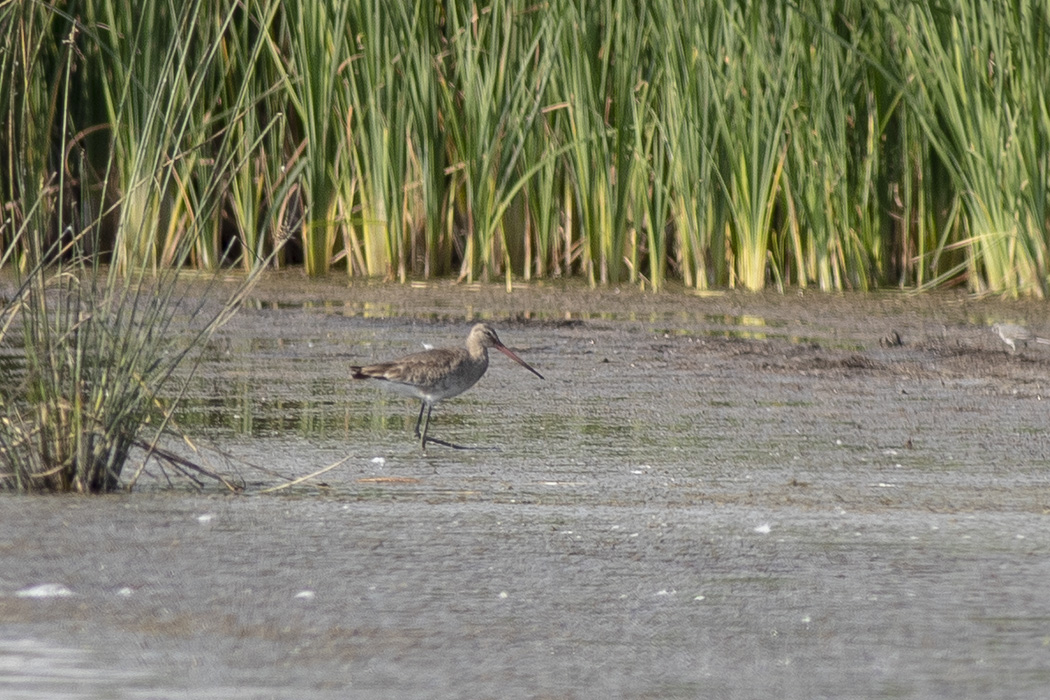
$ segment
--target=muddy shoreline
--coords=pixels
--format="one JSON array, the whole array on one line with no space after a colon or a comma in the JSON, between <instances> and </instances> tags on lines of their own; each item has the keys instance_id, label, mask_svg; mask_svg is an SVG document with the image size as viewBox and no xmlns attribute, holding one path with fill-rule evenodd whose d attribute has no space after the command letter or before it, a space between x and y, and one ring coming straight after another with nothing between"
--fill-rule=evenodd
<instances>
[{"instance_id":1,"label":"muddy shoreline","mask_svg":"<svg viewBox=\"0 0 1050 700\"><path fill-rule=\"evenodd\" d=\"M132 493L96 498L0 496L0 695L22 698L411 698L978 697L1042 698L1050 676L1045 619L1050 619L1050 452L1047 439L1050 349L1033 345L1012 354L988 329L994 321L1022 322L1050 336L1050 317L1043 302L976 299L960 293L871 295L642 293L629 288L590 290L574 284L492 285L395 285L306 280L287 272L269 277L208 349L179 421L200 440L204 458L246 487L240 496L168 486L157 470ZM474 320L493 322L504 342L545 375L544 383L499 355L475 389L434 409L433 434L499 452L419 451L410 434L418 409L411 401L349 384L344 367L434 345L459 344ZM297 487L262 496L259 491L346 458L344 465ZM67 588L69 596L27 597L23 592L49 582Z\"/></svg>"}]
</instances>

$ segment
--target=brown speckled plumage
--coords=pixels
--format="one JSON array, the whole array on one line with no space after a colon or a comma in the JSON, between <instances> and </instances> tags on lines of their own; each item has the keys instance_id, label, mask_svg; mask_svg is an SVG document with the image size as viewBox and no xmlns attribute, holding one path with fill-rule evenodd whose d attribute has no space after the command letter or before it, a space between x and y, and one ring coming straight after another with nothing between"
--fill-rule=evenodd
<instances>
[{"instance_id":1,"label":"brown speckled plumage","mask_svg":"<svg viewBox=\"0 0 1050 700\"><path fill-rule=\"evenodd\" d=\"M460 394L472 387L484 374L488 366L488 347L497 349L542 379L542 375L503 345L490 325L481 323L474 326L467 338L465 347L436 349L415 353L393 361L364 366L350 366L351 378L378 380L387 388L401 394L421 399L422 404L416 427L416 436L421 438L421 446L425 451L430 415L433 405L443 400ZM425 410L426 420L419 432Z\"/></svg>"}]
</instances>

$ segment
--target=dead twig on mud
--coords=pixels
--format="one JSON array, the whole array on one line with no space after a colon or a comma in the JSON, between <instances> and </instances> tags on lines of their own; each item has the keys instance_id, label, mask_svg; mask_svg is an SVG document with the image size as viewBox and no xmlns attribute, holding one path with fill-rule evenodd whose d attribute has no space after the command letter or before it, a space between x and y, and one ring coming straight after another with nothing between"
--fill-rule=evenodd
<instances>
[{"instance_id":1,"label":"dead twig on mud","mask_svg":"<svg viewBox=\"0 0 1050 700\"><path fill-rule=\"evenodd\" d=\"M162 448L137 439L132 441L133 445L146 451L148 456L154 456L167 462L182 475L189 479L201 489L205 485L189 472L193 472L215 480L221 483L232 492L237 493L243 491L243 487L236 485L218 473Z\"/></svg>"},{"instance_id":2,"label":"dead twig on mud","mask_svg":"<svg viewBox=\"0 0 1050 700\"><path fill-rule=\"evenodd\" d=\"M267 488L257 492L262 494L275 492L304 482L332 470L348 461L351 456L349 455L342 459L315 472L298 478L277 486Z\"/></svg>"}]
</instances>

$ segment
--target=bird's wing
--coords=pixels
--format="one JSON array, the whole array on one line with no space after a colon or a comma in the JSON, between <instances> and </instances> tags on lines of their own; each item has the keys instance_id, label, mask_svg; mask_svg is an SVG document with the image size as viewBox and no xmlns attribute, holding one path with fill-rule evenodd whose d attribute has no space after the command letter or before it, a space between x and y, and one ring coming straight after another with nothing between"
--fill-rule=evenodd
<instances>
[{"instance_id":1,"label":"bird's wing","mask_svg":"<svg viewBox=\"0 0 1050 700\"><path fill-rule=\"evenodd\" d=\"M360 367L354 376L362 378L373 378L398 383L417 385L427 383L426 379L428 375L433 375L449 373L463 360L462 354L450 349L436 349L412 354L395 361L381 363Z\"/></svg>"}]
</instances>

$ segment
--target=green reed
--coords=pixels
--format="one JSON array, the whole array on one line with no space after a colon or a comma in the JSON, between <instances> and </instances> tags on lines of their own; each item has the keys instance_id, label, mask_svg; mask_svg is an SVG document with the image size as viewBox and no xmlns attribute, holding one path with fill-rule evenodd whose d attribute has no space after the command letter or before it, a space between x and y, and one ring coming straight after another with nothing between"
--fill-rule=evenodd
<instances>
[{"instance_id":1,"label":"green reed","mask_svg":"<svg viewBox=\"0 0 1050 700\"><path fill-rule=\"evenodd\" d=\"M9 115L16 101L35 117L0 136L6 163L0 183L12 211L24 210L40 191L53 200L48 166L66 158L54 133L41 130L56 106L53 76L70 50L78 55L70 113L83 166L100 184L76 204L106 214L101 247L121 270L167 268L187 231L200 232L188 261L201 269L220 266L229 243L261 257L291 234L300 245L283 260L302 263L310 275L326 273L337 260L349 275L400 279L452 275L468 280L579 276L596 285L626 282L657 287L672 279L696 288L812 285L825 290L965 284L973 290L1045 296L1048 283L1048 45L1050 8L1038 3L974 0L935 6L896 0L740 4L729 0L629 2L625 0L486 3L416 3L373 0L190 4L134 3L129 0L73 0L62 7L82 22L70 35L50 25L48 3L0 4L4 30L0 94ZM16 163L43 178L34 185L15 177ZM21 38L43 30L49 41L26 44ZM10 261L28 252L24 240L10 252ZM27 45L38 61L16 60ZM215 150L224 150L230 160L217 165Z\"/></svg>"},{"instance_id":2,"label":"green reed","mask_svg":"<svg viewBox=\"0 0 1050 700\"><path fill-rule=\"evenodd\" d=\"M348 3L331 3L324 0L304 0L303 2L286 5L275 21L272 64L278 67L288 106L299 128L292 140L302 146L302 158L298 190L305 213L300 226L304 265L309 275L323 274L329 270L340 227L339 217L350 215L339 199L339 182L348 175L341 166L346 160L346 130L342 122L349 116L338 106L345 91L340 73L351 48L347 31Z\"/></svg>"},{"instance_id":3,"label":"green reed","mask_svg":"<svg viewBox=\"0 0 1050 700\"><path fill-rule=\"evenodd\" d=\"M1045 85L1050 11L1045 5L988 0L960 5L952 14L937 12L926 6L915 6L906 18L911 29L909 45L918 92L931 109L918 118L951 179L962 210L957 245L968 248L965 267L970 285L978 291L989 290L1045 296L1048 282L1047 185L1048 99Z\"/></svg>"},{"instance_id":4,"label":"green reed","mask_svg":"<svg viewBox=\"0 0 1050 700\"><path fill-rule=\"evenodd\" d=\"M654 121L660 131L659 153L653 153L655 162L666 163L666 173L662 183L670 211L664 219L655 219L652 228L655 234L661 221L675 233L670 245L665 241L662 245L672 257L679 276L686 285L701 289L724 284L728 278L724 250L724 229L720 215L722 199L717 196L715 136L714 104L719 61L713 49L725 14L707 12L700 4L690 3L678 8L668 2L653 5L658 32L654 41L665 48L661 55L661 81L657 89L659 118Z\"/></svg>"},{"instance_id":5,"label":"green reed","mask_svg":"<svg viewBox=\"0 0 1050 700\"><path fill-rule=\"evenodd\" d=\"M445 126L449 136L451 180L450 205L458 211L463 220L464 238L460 278L488 280L501 272L511 274L511 245L507 238L504 215L525 183L522 172L528 165L521 162L528 134L539 115L554 61L550 48L556 40L558 28L550 14L530 6L527 2L495 3L480 13L465 5L447 7L446 28L447 51L441 64L439 82Z\"/></svg>"}]
</instances>

